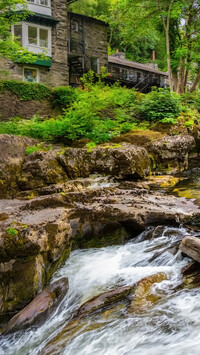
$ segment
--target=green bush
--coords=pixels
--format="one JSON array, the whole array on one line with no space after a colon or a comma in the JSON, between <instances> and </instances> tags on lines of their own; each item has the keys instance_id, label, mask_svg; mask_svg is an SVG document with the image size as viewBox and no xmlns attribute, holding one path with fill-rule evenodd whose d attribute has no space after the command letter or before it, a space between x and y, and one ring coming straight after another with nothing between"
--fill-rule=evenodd
<instances>
[{"instance_id":1,"label":"green bush","mask_svg":"<svg viewBox=\"0 0 200 355\"><path fill-rule=\"evenodd\" d=\"M137 97L138 93L130 89L114 86L115 87L104 86L97 84L90 88L90 90L84 90L67 88L58 88L53 91L58 94L57 99L60 104L67 106L71 99L71 106L64 110L63 115L56 118L43 120L36 116L30 120L25 120L13 119L12 121L0 123L0 133L14 134L32 137L43 141L58 142L63 142L68 145L73 141L83 138L88 138L97 143L104 142L121 133L125 133L137 124L135 117ZM31 153L36 147L32 148L27 153Z\"/></svg>"},{"instance_id":2,"label":"green bush","mask_svg":"<svg viewBox=\"0 0 200 355\"><path fill-rule=\"evenodd\" d=\"M175 119L180 113L182 108L179 95L172 93L168 90L160 89L156 89L145 95L144 95L143 99L139 108L140 117L143 119L154 122L160 121L164 120L166 122Z\"/></svg>"},{"instance_id":3,"label":"green bush","mask_svg":"<svg viewBox=\"0 0 200 355\"><path fill-rule=\"evenodd\" d=\"M184 105L189 108L192 109L192 108L198 110L199 113L200 111L200 92L194 92L192 93L185 93L181 95L181 100L183 104Z\"/></svg>"},{"instance_id":4,"label":"green bush","mask_svg":"<svg viewBox=\"0 0 200 355\"><path fill-rule=\"evenodd\" d=\"M65 86L67 87L58 87L53 90L53 104L56 105L60 106L62 108L66 108L70 105L76 100L78 95L78 91L75 89L69 86Z\"/></svg>"},{"instance_id":5,"label":"green bush","mask_svg":"<svg viewBox=\"0 0 200 355\"><path fill-rule=\"evenodd\" d=\"M9 91L14 94L18 96L22 101L37 100L41 101L45 99L50 99L52 95L52 92L50 88L42 84L36 83L32 83L20 82L13 80L3 80L5 81L0 81L0 93L4 93L5 91Z\"/></svg>"}]
</instances>

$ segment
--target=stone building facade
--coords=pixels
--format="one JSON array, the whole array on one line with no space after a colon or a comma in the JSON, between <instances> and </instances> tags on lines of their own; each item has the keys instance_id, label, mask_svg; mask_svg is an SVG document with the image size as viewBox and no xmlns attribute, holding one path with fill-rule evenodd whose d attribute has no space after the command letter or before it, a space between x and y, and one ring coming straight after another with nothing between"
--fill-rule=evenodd
<instances>
[{"instance_id":1,"label":"stone building facade","mask_svg":"<svg viewBox=\"0 0 200 355\"><path fill-rule=\"evenodd\" d=\"M0 69L10 73L5 79L11 79L30 82L39 82L51 86L56 86L67 85L69 81L68 60L67 40L68 34L68 27L67 4L67 0L28 0L28 6L32 14L27 17L25 21L18 22L20 23L11 27L12 32L14 36L17 36L23 47L27 48L34 53L38 55L38 60L33 63L14 63L6 59L0 59ZM46 55L46 60L39 59L42 52Z\"/></svg>"},{"instance_id":2,"label":"stone building facade","mask_svg":"<svg viewBox=\"0 0 200 355\"><path fill-rule=\"evenodd\" d=\"M69 73L70 83L72 86L76 86L80 84L80 78L84 73L91 69L95 71L96 73L100 73L101 67L105 67L108 68L107 36L107 24L102 21L90 17L69 12L68 15L68 53Z\"/></svg>"}]
</instances>

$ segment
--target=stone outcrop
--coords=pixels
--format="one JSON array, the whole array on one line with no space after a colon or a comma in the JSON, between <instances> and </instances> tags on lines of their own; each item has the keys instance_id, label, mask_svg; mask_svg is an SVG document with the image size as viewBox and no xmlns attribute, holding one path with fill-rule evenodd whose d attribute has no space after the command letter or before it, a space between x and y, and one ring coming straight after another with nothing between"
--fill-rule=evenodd
<instances>
[{"instance_id":1,"label":"stone outcrop","mask_svg":"<svg viewBox=\"0 0 200 355\"><path fill-rule=\"evenodd\" d=\"M53 196L44 201L37 200L32 206L28 201L10 200L0 200L0 217L1 221L0 226L1 233L0 240L0 315L13 313L21 309L29 303L42 288L47 284L53 273L66 259L69 255L71 248L71 237L73 232L68 220L68 211L64 205L61 194L57 198Z\"/></svg>"},{"instance_id":2,"label":"stone outcrop","mask_svg":"<svg viewBox=\"0 0 200 355\"><path fill-rule=\"evenodd\" d=\"M49 185L51 185L66 181L68 179L66 174L64 170L57 160L57 156L59 151L60 150L54 149L46 152L41 151L37 151L25 157L19 178L18 179L18 185L21 190L26 190L30 189L31 190L43 187Z\"/></svg>"},{"instance_id":3,"label":"stone outcrop","mask_svg":"<svg viewBox=\"0 0 200 355\"><path fill-rule=\"evenodd\" d=\"M148 144L146 148L147 148L148 152L152 155L154 167L159 171L164 172L173 173L182 171L188 168L188 153L193 149L195 145L195 141L193 137L189 135L178 135L176 136L166 136L166 137L152 142Z\"/></svg>"},{"instance_id":4,"label":"stone outcrop","mask_svg":"<svg viewBox=\"0 0 200 355\"><path fill-rule=\"evenodd\" d=\"M69 148L61 151L57 148L53 148L48 151L36 151L32 154L26 155L26 147L36 145L38 142L32 139L7 135L0 135L0 159L1 163L0 176L0 198L6 198L13 197L20 191L38 189L45 186L52 185L64 182L70 179L74 179L82 177L88 177L92 174L110 175L118 178L133 177L144 177L150 174L150 160L147 151L143 148L125 144L118 147L97 147L90 152L85 148Z\"/></svg>"},{"instance_id":5,"label":"stone outcrop","mask_svg":"<svg viewBox=\"0 0 200 355\"><path fill-rule=\"evenodd\" d=\"M179 247L182 252L194 260L200 263L200 239L196 237L186 236L182 241Z\"/></svg>"},{"instance_id":6,"label":"stone outcrop","mask_svg":"<svg viewBox=\"0 0 200 355\"><path fill-rule=\"evenodd\" d=\"M15 194L18 189L17 182L17 177L20 172L25 155L25 150L27 146L36 144L32 138L19 137L12 135L0 135L0 198L6 198L11 197Z\"/></svg>"},{"instance_id":7,"label":"stone outcrop","mask_svg":"<svg viewBox=\"0 0 200 355\"><path fill-rule=\"evenodd\" d=\"M149 225L189 223L193 217L199 216L199 208L191 201L184 199L157 193L152 193L147 190L135 189L126 190L115 187L101 188L103 187L90 188L87 184L82 182L82 190L80 189L81 179L77 185L69 181L57 186L60 192L56 193L56 184L46 195L27 200L0 200L0 228L1 232L0 239L0 315L17 311L26 306L45 285L49 280L53 273L68 257L71 247L76 248L99 247L119 244L137 235Z\"/></svg>"},{"instance_id":8,"label":"stone outcrop","mask_svg":"<svg viewBox=\"0 0 200 355\"><path fill-rule=\"evenodd\" d=\"M150 174L150 160L147 152L144 148L140 147L136 147L128 144L124 144L116 147L109 144L107 147L99 147L95 148L90 152L83 148L72 148L66 149L64 153L59 156L59 160L65 169L67 174L70 178L85 177L95 173L114 176L118 178L132 177L136 176L141 178Z\"/></svg>"},{"instance_id":9,"label":"stone outcrop","mask_svg":"<svg viewBox=\"0 0 200 355\"><path fill-rule=\"evenodd\" d=\"M25 308L11 319L8 323L3 332L3 335L23 329L42 322L52 313L62 300L65 296L67 292L69 287L67 278L62 278L48 286L40 293L36 296L32 302L28 304Z\"/></svg>"},{"instance_id":10,"label":"stone outcrop","mask_svg":"<svg viewBox=\"0 0 200 355\"><path fill-rule=\"evenodd\" d=\"M121 146L102 146L89 151L85 149L65 149L61 151L56 148L46 151L38 151L26 156L26 147L38 144L33 140L14 136L0 135L1 175L2 185L0 198L19 197L11 200L0 199L0 315L10 314L23 308L38 294L49 281L54 271L66 260L72 247L77 248L100 247L119 244L137 235L148 226L152 225L188 223L199 219L200 212L198 207L191 201L185 199L166 195L162 192L152 192L144 185L135 181L128 182L109 180L105 181L105 177L91 178L90 174L99 173L117 178L142 177L146 176L150 170L150 161L147 151L143 148L125 144ZM69 180L70 178L85 177L85 179Z\"/></svg>"}]
</instances>

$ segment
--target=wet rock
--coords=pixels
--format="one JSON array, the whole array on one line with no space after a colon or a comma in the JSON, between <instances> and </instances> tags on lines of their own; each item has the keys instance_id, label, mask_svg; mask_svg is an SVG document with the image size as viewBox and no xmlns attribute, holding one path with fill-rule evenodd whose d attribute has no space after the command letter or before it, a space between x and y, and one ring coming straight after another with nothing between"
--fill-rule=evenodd
<instances>
[{"instance_id":1,"label":"wet rock","mask_svg":"<svg viewBox=\"0 0 200 355\"><path fill-rule=\"evenodd\" d=\"M28 304L25 308L11 319L3 331L3 335L22 329L32 326L32 325L44 322L45 320L50 314L58 305L65 296L68 290L68 278L63 278L59 280L48 286L40 293L36 296L32 302Z\"/></svg>"},{"instance_id":2,"label":"wet rock","mask_svg":"<svg viewBox=\"0 0 200 355\"><path fill-rule=\"evenodd\" d=\"M188 236L182 240L182 241L179 247L182 252L194 260L200 263L200 239L196 237Z\"/></svg>"},{"instance_id":3,"label":"wet rock","mask_svg":"<svg viewBox=\"0 0 200 355\"><path fill-rule=\"evenodd\" d=\"M166 227L164 226L156 226L153 230L151 234L150 233L150 238L148 239L152 240L156 238L158 238L162 236L164 232Z\"/></svg>"},{"instance_id":4,"label":"wet rock","mask_svg":"<svg viewBox=\"0 0 200 355\"><path fill-rule=\"evenodd\" d=\"M67 174L70 178L85 177L96 173L100 174L104 174L114 176L120 178L131 177L135 176L142 177L149 175L150 171L150 160L147 152L144 148L126 144L124 144L119 147L112 147L112 145L108 145L107 147L99 147L95 148L90 152L83 148L66 149L64 153L59 155L58 159L65 169Z\"/></svg>"},{"instance_id":5,"label":"wet rock","mask_svg":"<svg viewBox=\"0 0 200 355\"><path fill-rule=\"evenodd\" d=\"M191 262L183 268L181 269L181 273L184 275L189 275L194 272L199 271L200 273L200 263L196 262L197 261L193 261Z\"/></svg>"},{"instance_id":6,"label":"wet rock","mask_svg":"<svg viewBox=\"0 0 200 355\"><path fill-rule=\"evenodd\" d=\"M17 182L17 176L20 172L20 171L25 154L26 147L35 143L35 140L28 138L11 135L2 134L0 137L0 198L6 198L14 196L14 195L18 189Z\"/></svg>"},{"instance_id":7,"label":"wet rock","mask_svg":"<svg viewBox=\"0 0 200 355\"><path fill-rule=\"evenodd\" d=\"M120 301L127 298L133 291L135 286L133 285L134 286L121 287L115 290L113 290L104 293L83 304L79 309L76 314L76 317L81 317L85 316L90 313L90 314L95 311L103 308L109 306L109 305Z\"/></svg>"},{"instance_id":8,"label":"wet rock","mask_svg":"<svg viewBox=\"0 0 200 355\"><path fill-rule=\"evenodd\" d=\"M64 170L57 160L57 155L59 151L56 149L47 152L37 151L27 156L26 157L23 163L20 175L18 179L18 183L19 187L23 190L31 190L43 187L47 185L60 183L66 181L68 178Z\"/></svg>"},{"instance_id":9,"label":"wet rock","mask_svg":"<svg viewBox=\"0 0 200 355\"><path fill-rule=\"evenodd\" d=\"M152 275L143 279L137 283L131 303L129 308L128 311L130 313L141 311L141 309L146 309L157 301L162 297L152 291L152 287L155 283L159 283L165 280L167 280L167 277L165 273L158 273L154 275Z\"/></svg>"},{"instance_id":10,"label":"wet rock","mask_svg":"<svg viewBox=\"0 0 200 355\"><path fill-rule=\"evenodd\" d=\"M188 153L193 149L195 145L195 141L193 137L189 135L179 135L177 136L166 136L166 137L153 142L149 143L147 147L148 152L153 156L154 165L157 169L159 171L167 173L174 173L182 171L188 168Z\"/></svg>"},{"instance_id":11,"label":"wet rock","mask_svg":"<svg viewBox=\"0 0 200 355\"><path fill-rule=\"evenodd\" d=\"M134 312L141 312L144 308L148 312L148 307L159 300L161 296L155 294L151 289L153 285L167 279L166 275L163 273L159 273L145 278L133 285L125 287L123 287L103 293L96 297L84 303L78 310L74 317L63 329L60 333L47 343L47 345L38 353L41 355L54 354L54 351L59 349L60 352L64 351L67 343L77 335L77 333L91 330L97 327L101 327L105 324L106 314L109 322L111 312L111 317L115 316L117 318L127 311L129 315ZM98 322L94 322L96 321L95 315L99 315Z\"/></svg>"}]
</instances>

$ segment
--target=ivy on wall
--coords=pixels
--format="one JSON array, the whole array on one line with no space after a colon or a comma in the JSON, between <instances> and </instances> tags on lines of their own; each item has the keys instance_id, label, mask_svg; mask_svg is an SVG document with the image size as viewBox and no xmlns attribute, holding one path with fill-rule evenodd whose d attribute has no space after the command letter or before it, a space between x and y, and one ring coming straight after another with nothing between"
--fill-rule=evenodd
<instances>
[{"instance_id":1,"label":"ivy on wall","mask_svg":"<svg viewBox=\"0 0 200 355\"><path fill-rule=\"evenodd\" d=\"M16 95L23 101L35 100L42 101L45 99L50 99L52 95L52 92L50 88L42 84L36 83L32 83L20 82L13 80L2 80L4 81L0 81L0 93L5 93L5 91L10 91L11 93Z\"/></svg>"}]
</instances>

